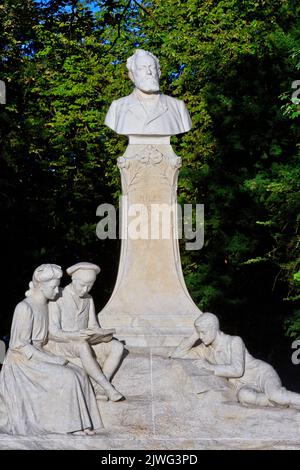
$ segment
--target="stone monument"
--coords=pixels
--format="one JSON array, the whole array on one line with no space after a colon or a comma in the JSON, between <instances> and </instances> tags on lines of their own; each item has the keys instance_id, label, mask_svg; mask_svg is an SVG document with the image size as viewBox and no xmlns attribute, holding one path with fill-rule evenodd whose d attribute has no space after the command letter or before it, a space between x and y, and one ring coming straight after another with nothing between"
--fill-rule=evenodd
<instances>
[{"instance_id":1,"label":"stone monument","mask_svg":"<svg viewBox=\"0 0 300 470\"><path fill-rule=\"evenodd\" d=\"M135 89L130 95L112 102L105 120L106 125L119 134L128 136L129 144L123 156L119 157L117 163L121 173L123 202L122 207L122 244L118 274L116 284L110 300L99 315L99 321L105 327L115 327L118 336L130 345L175 346L182 337L191 333L191 325L201 313L188 293L182 273L177 232L177 182L181 159L174 152L170 144L170 136L186 132L191 129L191 122L188 111L182 101L160 93L159 88L160 69L158 60L152 53L139 49L126 61L130 79L134 82ZM136 206L143 208L144 212L140 218L140 236L133 236L131 232ZM169 227L163 226L160 214L155 218L151 209L156 207L167 209L171 215Z\"/></svg>"},{"instance_id":2,"label":"stone monument","mask_svg":"<svg viewBox=\"0 0 300 470\"><path fill-rule=\"evenodd\" d=\"M188 131L192 124L183 102L159 93L160 68L157 58L148 52L139 50L128 60L129 77L134 81L135 89L131 95L113 102L106 117L106 124L116 132L129 136L129 144L124 155L118 158L123 190L123 237L118 277L112 297L97 319L92 298L89 294L100 268L93 263L81 262L66 269L72 280L64 289L58 289L63 270L55 264L40 265L34 272L26 296L15 308L9 346L0 375L0 449L166 449L300 449L300 395L285 389L272 366L251 356L240 337L227 335L220 331L218 318L213 314L200 312L188 294L182 274L176 228L177 178L181 160L173 153L169 136ZM162 236L163 225L158 219L154 224L161 236L133 237L131 221L137 204L143 206L146 217L139 219L140 233L145 234L153 228L152 206L163 203L174 216L166 237ZM123 359L123 343L112 337L116 329L119 339L126 339L130 353ZM104 331L101 326L114 327Z\"/></svg>"}]
</instances>

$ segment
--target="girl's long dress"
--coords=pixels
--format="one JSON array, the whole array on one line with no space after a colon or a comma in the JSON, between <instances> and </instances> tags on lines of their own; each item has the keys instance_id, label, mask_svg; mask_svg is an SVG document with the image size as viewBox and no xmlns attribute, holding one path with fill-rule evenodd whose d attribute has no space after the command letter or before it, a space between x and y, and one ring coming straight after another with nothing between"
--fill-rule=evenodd
<instances>
[{"instance_id":1,"label":"girl's long dress","mask_svg":"<svg viewBox=\"0 0 300 470\"><path fill-rule=\"evenodd\" d=\"M88 428L97 429L103 427L92 387L86 374L82 369L74 365L69 364L65 366L56 365L37 358L37 350L42 348L47 340L48 328L48 317L37 308L32 300L28 298L19 303L15 310L12 326L10 345L0 375L0 390L5 408L8 424L5 428L1 428L1 432L24 435L29 434L56 433L68 433Z\"/></svg>"}]
</instances>

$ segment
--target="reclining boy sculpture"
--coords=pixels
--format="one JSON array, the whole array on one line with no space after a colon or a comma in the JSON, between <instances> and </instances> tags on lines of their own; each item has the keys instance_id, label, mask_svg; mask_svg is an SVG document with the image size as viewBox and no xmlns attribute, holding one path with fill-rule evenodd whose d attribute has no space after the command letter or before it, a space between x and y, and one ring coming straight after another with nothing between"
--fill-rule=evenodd
<instances>
[{"instance_id":1,"label":"reclining boy sculpture","mask_svg":"<svg viewBox=\"0 0 300 470\"><path fill-rule=\"evenodd\" d=\"M289 391L284 388L278 375L272 366L265 362L251 356L241 338L237 336L232 336L225 334L220 330L218 318L214 314L206 312L199 316L194 323L195 331L191 337L183 340L170 356L172 358L194 359L196 364L199 368L211 371L214 375L225 378L235 387L237 399L242 405L271 406L286 406L300 408L300 394ZM201 344L195 345L200 338Z\"/></svg>"}]
</instances>

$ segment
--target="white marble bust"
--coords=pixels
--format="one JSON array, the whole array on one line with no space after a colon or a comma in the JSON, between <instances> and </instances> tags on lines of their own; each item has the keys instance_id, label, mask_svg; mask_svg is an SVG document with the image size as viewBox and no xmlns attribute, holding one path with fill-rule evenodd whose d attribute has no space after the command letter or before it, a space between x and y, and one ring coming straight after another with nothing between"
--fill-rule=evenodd
<instances>
[{"instance_id":1,"label":"white marble bust","mask_svg":"<svg viewBox=\"0 0 300 470\"><path fill-rule=\"evenodd\" d=\"M151 53L138 48L133 55L127 61L127 67L129 71L129 77L133 82L135 86L134 92L125 97L119 99L112 102L105 119L105 124L117 133L124 135L135 135L152 136L156 135L165 136L170 136L186 132L190 130L192 125L189 114L183 101L174 98L160 93L159 88L159 78L161 73L158 59Z\"/></svg>"}]
</instances>

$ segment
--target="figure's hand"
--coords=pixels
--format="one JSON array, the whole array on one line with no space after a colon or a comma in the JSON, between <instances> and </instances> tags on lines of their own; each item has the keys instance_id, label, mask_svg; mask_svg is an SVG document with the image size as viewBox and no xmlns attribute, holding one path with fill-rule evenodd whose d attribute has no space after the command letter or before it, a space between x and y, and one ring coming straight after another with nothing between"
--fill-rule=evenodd
<instances>
[{"instance_id":1,"label":"figure's hand","mask_svg":"<svg viewBox=\"0 0 300 470\"><path fill-rule=\"evenodd\" d=\"M178 347L176 349L170 352L168 356L169 358L174 359L182 358L184 354L183 353L182 349Z\"/></svg>"},{"instance_id":2,"label":"figure's hand","mask_svg":"<svg viewBox=\"0 0 300 470\"><path fill-rule=\"evenodd\" d=\"M183 338L181 342L179 344L174 350L174 351L169 354L169 358L184 358L192 347L194 346L195 342L199 339L198 335L195 331L191 336L187 338Z\"/></svg>"},{"instance_id":3,"label":"figure's hand","mask_svg":"<svg viewBox=\"0 0 300 470\"><path fill-rule=\"evenodd\" d=\"M81 331L74 332L69 334L69 339L75 341L83 341L89 338L90 334L85 330L79 330Z\"/></svg>"},{"instance_id":4,"label":"figure's hand","mask_svg":"<svg viewBox=\"0 0 300 470\"><path fill-rule=\"evenodd\" d=\"M101 332L106 335L112 335L116 334L116 329L112 328L108 329L99 327L99 332Z\"/></svg>"}]
</instances>

